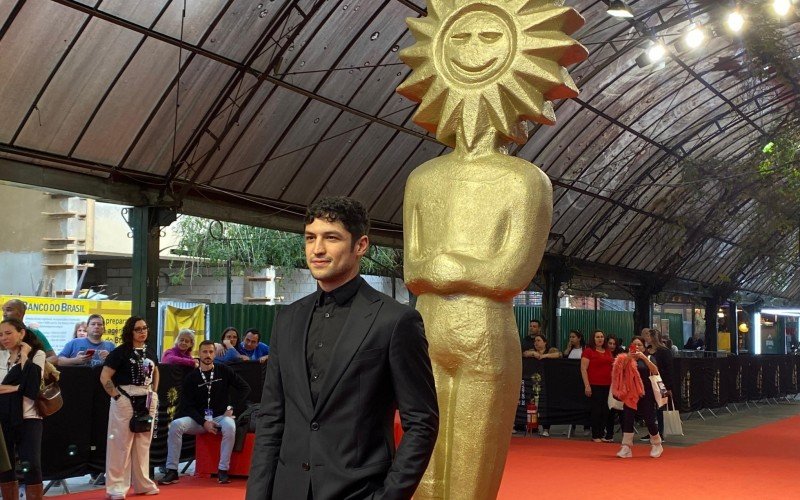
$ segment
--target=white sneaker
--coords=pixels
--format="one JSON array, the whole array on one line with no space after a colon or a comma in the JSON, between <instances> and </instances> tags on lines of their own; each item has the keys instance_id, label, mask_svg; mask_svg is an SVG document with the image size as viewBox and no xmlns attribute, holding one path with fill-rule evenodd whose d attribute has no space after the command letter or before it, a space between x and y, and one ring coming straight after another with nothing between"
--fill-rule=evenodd
<instances>
[{"instance_id":1,"label":"white sneaker","mask_svg":"<svg viewBox=\"0 0 800 500\"><path fill-rule=\"evenodd\" d=\"M549 430L543 430L541 434L542 437L549 437L550 435Z\"/></svg>"},{"instance_id":2,"label":"white sneaker","mask_svg":"<svg viewBox=\"0 0 800 500\"><path fill-rule=\"evenodd\" d=\"M650 456L653 458L657 458L661 456L663 452L663 446L660 444L655 444L651 446Z\"/></svg>"},{"instance_id":3,"label":"white sneaker","mask_svg":"<svg viewBox=\"0 0 800 500\"><path fill-rule=\"evenodd\" d=\"M622 445L616 456L620 458L631 458L632 456L632 451L629 445Z\"/></svg>"}]
</instances>

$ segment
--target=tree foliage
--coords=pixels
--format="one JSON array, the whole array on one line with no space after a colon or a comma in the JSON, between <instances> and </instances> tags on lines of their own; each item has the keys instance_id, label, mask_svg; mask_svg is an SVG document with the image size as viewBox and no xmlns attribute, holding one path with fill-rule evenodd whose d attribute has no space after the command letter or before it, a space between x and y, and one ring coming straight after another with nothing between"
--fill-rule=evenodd
<instances>
[{"instance_id":1,"label":"tree foliage","mask_svg":"<svg viewBox=\"0 0 800 500\"><path fill-rule=\"evenodd\" d=\"M216 269L219 274L225 273L225 266L230 258L233 275L243 275L249 270L257 270L272 266L285 270L293 268L306 268L303 237L299 234L252 226L211 220L188 216L183 216L177 221L176 232L179 237L179 243L173 253L204 259L208 266ZM401 276L402 268L402 251L390 248L371 245L369 253L361 262L361 273L370 274L392 276ZM171 279L173 283L180 283L187 274L194 274L196 267L192 262L182 262L178 268L173 268Z\"/></svg>"}]
</instances>

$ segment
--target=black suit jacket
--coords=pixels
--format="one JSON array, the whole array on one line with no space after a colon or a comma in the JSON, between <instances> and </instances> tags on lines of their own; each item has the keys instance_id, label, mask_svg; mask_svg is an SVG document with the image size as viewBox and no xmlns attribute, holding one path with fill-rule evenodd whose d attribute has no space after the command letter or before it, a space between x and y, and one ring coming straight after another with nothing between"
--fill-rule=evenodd
<instances>
[{"instance_id":1,"label":"black suit jacket","mask_svg":"<svg viewBox=\"0 0 800 500\"><path fill-rule=\"evenodd\" d=\"M307 500L311 486L314 500L375 499L411 499L429 462L438 432L438 408L430 360L421 317L418 312L375 290L364 282L354 297L350 312L337 342L316 405L312 401L306 366L306 340L316 293L283 308L277 316L270 342L271 352L267 368L246 495L247 500ZM399 409L405 436L395 451L393 431L395 409Z\"/></svg>"}]
</instances>

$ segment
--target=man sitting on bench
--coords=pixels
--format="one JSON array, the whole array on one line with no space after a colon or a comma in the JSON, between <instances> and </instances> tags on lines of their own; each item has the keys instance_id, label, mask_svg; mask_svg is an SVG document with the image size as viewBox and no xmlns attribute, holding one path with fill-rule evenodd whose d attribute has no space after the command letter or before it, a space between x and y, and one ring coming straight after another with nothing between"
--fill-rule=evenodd
<instances>
[{"instance_id":1,"label":"man sitting on bench","mask_svg":"<svg viewBox=\"0 0 800 500\"><path fill-rule=\"evenodd\" d=\"M167 471L159 483L165 485L178 482L178 470L183 434L195 435L205 433L222 434L218 475L218 482L222 484L231 482L228 475L231 454L234 446L236 428L230 398L234 392L238 400L234 404L242 404L250 392L250 386L227 365L214 362L215 346L212 341L206 340L199 345L199 369L193 370L184 378L176 418L170 423L168 439L168 454L166 464Z\"/></svg>"}]
</instances>

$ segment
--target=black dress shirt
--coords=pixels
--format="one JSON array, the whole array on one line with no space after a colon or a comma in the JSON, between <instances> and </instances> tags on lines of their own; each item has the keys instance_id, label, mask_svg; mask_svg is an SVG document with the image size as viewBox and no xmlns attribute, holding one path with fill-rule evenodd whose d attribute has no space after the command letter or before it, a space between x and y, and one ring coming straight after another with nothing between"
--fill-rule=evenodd
<instances>
[{"instance_id":1,"label":"black dress shirt","mask_svg":"<svg viewBox=\"0 0 800 500\"><path fill-rule=\"evenodd\" d=\"M521 341L521 349L523 352L528 350L532 350L535 349L534 344L534 338L526 334L526 335Z\"/></svg>"},{"instance_id":2,"label":"black dress shirt","mask_svg":"<svg viewBox=\"0 0 800 500\"><path fill-rule=\"evenodd\" d=\"M327 370L331 360L333 349L341 333L348 316L354 298L363 281L359 275L353 279L328 293L318 289L314 308L311 319L307 338L306 351L307 367L312 400L315 405Z\"/></svg>"}]
</instances>

